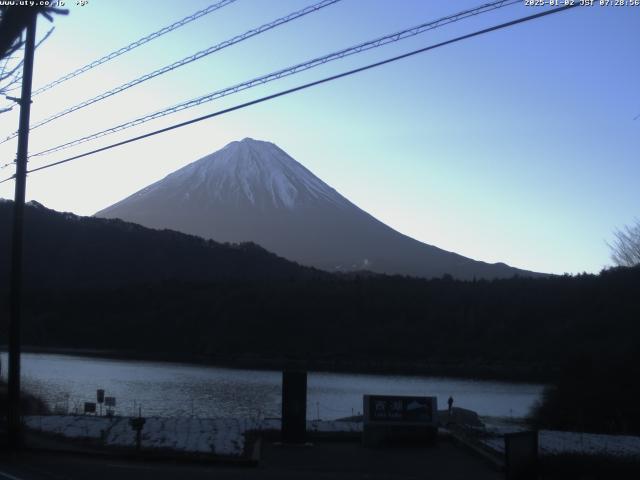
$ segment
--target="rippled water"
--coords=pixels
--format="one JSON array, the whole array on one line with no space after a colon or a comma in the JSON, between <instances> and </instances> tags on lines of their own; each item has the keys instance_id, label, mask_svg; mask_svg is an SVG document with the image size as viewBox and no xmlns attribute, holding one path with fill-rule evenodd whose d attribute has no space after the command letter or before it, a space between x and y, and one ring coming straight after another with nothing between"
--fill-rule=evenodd
<instances>
[{"instance_id":1,"label":"rippled water","mask_svg":"<svg viewBox=\"0 0 640 480\"><path fill-rule=\"evenodd\" d=\"M107 396L115 396L117 401L116 414L129 415L141 405L143 415L171 416L230 417L279 416L281 405L281 373L276 371L258 371L158 362L119 360L48 354L22 354L22 376L23 388L44 398L52 408L64 409L70 412L80 409L85 401L95 401L97 388L104 388ZM455 398L455 406L476 410L480 415L523 417L540 396L543 385L459 379L455 378L331 373L310 373L308 379L308 418L334 419L362 412L362 394L396 394L437 396L440 408L444 407L450 394ZM2 354L3 375L6 379L6 354Z\"/></svg>"}]
</instances>

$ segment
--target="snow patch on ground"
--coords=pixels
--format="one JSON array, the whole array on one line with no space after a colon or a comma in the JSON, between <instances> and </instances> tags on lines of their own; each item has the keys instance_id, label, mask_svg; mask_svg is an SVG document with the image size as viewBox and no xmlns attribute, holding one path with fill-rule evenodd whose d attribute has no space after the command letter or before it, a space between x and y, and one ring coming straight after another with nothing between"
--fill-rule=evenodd
<instances>
[{"instance_id":1,"label":"snow patch on ground","mask_svg":"<svg viewBox=\"0 0 640 480\"><path fill-rule=\"evenodd\" d=\"M586 433L540 430L539 435L539 446L540 454L548 456L562 454L599 455L622 458L640 458L640 437L620 435L590 434ZM495 431L489 436L480 439L480 441L497 452L504 453L504 434L524 430L512 428L503 428Z\"/></svg>"},{"instance_id":2,"label":"snow patch on ground","mask_svg":"<svg viewBox=\"0 0 640 480\"><path fill-rule=\"evenodd\" d=\"M239 456L244 454L246 433L252 431L281 430L281 419L229 418L185 418L148 417L142 431L142 448L175 450L180 452L207 453L226 456ZM61 415L29 416L25 418L26 426L32 430L55 434L71 439L88 439L110 446L135 447L135 433L129 425L129 417L104 417ZM600 455L622 458L640 458L640 437L541 430L539 434L539 446L541 455L573 454ZM492 425L480 434L479 441L499 453L504 453L504 434L523 431L524 427L516 425ZM335 433L356 433L362 431L362 422L316 420L307 422L307 431L312 432Z\"/></svg>"},{"instance_id":3,"label":"snow patch on ground","mask_svg":"<svg viewBox=\"0 0 640 480\"><path fill-rule=\"evenodd\" d=\"M265 430L280 430L281 424L279 419L270 419L232 418L219 419L148 417L142 431L142 448L165 449L183 452L206 453L227 456L241 456L245 448L245 434L250 431ZM109 446L126 447L134 447L136 435L129 425L129 417L105 417L58 415L49 416L29 416L25 418L26 426L32 430L55 434L71 439L85 439L97 441ZM362 424L354 422L326 421L309 421L307 425L308 432L362 432Z\"/></svg>"}]
</instances>

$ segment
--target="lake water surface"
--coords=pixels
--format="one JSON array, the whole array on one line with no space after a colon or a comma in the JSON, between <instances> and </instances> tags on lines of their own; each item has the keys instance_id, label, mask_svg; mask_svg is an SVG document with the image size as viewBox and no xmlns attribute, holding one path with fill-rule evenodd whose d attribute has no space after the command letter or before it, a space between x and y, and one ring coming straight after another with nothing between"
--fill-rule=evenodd
<instances>
[{"instance_id":1,"label":"lake water surface","mask_svg":"<svg viewBox=\"0 0 640 480\"><path fill-rule=\"evenodd\" d=\"M246 370L197 365L46 354L22 354L22 384L24 389L40 396L53 408L70 412L81 410L85 401L95 401L97 388L105 389L106 395L116 397L116 414L129 415L141 406L143 415L217 417L279 417L281 406L281 371ZM523 417L540 397L544 385L438 377L333 373L311 373L308 377L308 419L334 419L362 412L362 394L388 394L437 396L439 408L445 408L449 394L455 399L455 406L472 409L481 415ZM6 379L7 354L2 354L2 376Z\"/></svg>"}]
</instances>

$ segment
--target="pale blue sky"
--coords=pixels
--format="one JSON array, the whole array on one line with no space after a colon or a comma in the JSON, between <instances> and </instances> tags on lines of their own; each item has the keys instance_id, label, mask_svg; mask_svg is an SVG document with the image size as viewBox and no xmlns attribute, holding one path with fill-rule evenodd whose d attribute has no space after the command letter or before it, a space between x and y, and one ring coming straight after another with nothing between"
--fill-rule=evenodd
<instances>
[{"instance_id":1,"label":"pale blue sky","mask_svg":"<svg viewBox=\"0 0 640 480\"><path fill-rule=\"evenodd\" d=\"M272 141L360 207L396 229L419 240L487 262L502 261L521 268L558 273L595 272L610 263L607 244L613 230L640 217L639 163L640 115L640 7L601 7L579 8L452 45L384 67L29 176L27 196L55 209L89 215L233 140L249 137ZM196 96L369 39L484 3L480 1L412 0L345 0L335 5L254 38L38 129L32 133L31 150L36 151ZM35 98L31 118L33 122L133 78L309 4L303 0L241 0ZM56 32L37 52L34 81L36 88L85 63L212 3L208 0L126 2L91 0L82 8L69 1L70 16L56 19ZM540 10L517 5L450 25L408 40L336 62L33 162L32 167L257 97ZM0 135L16 130L18 112L0 116ZM0 145L1 158L13 158L16 141ZM0 184L0 197L13 197L13 183ZM39 35L48 29L47 21L39 21Z\"/></svg>"}]
</instances>

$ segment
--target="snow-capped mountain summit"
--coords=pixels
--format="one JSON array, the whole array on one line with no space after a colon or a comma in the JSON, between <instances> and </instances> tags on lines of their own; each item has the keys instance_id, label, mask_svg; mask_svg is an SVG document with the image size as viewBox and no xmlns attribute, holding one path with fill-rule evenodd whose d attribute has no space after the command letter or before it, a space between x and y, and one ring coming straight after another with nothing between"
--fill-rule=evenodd
<instances>
[{"instance_id":1,"label":"snow-capped mountain summit","mask_svg":"<svg viewBox=\"0 0 640 480\"><path fill-rule=\"evenodd\" d=\"M490 278L535 274L513 268L501 263L491 264L472 260L417 241L395 231L353 204L273 143L246 138L231 143L220 150L188 165L121 201L97 213L98 217L119 218L153 228L168 228L220 241L235 242L252 241L277 254L294 261L331 271L370 270L375 272L429 277L440 276L447 273L459 278Z\"/></svg>"},{"instance_id":2,"label":"snow-capped mountain summit","mask_svg":"<svg viewBox=\"0 0 640 480\"><path fill-rule=\"evenodd\" d=\"M246 138L241 141L234 141L220 150L197 161L169 175L165 179L146 188L135 195L140 198L156 195L161 191L170 194L177 192L182 193L182 198L174 198L179 202L187 201L193 197L210 202L229 202L249 204L261 209L270 208L294 209L299 206L318 201L326 201L337 204L348 203L345 199L273 143Z\"/></svg>"}]
</instances>

